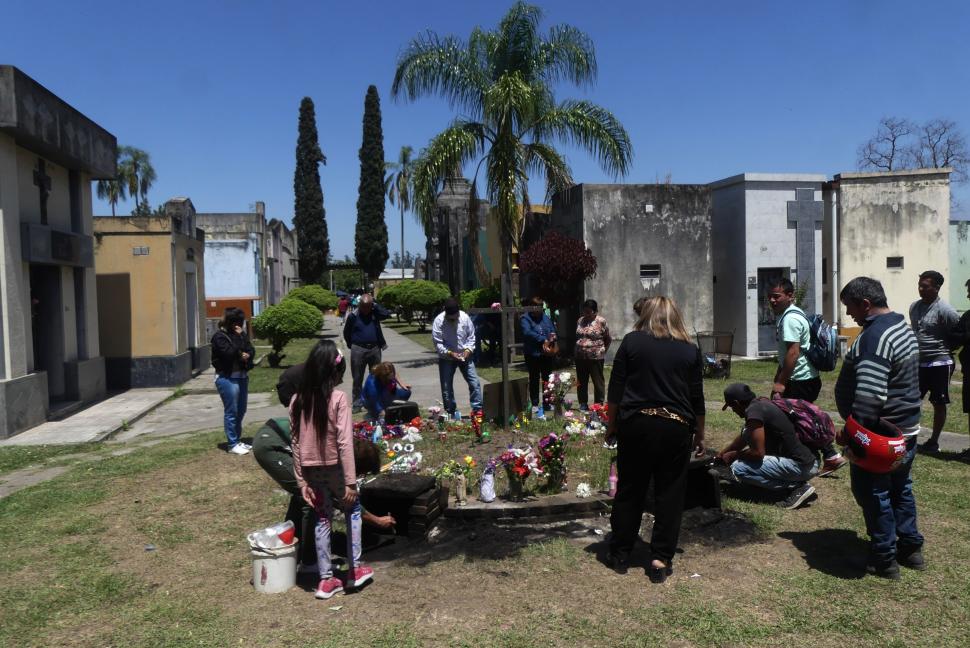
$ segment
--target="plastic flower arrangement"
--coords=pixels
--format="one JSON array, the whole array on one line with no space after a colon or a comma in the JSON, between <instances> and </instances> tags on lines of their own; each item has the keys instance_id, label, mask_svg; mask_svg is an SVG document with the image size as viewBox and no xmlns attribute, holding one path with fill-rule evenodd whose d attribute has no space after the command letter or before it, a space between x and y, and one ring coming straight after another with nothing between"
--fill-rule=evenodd
<instances>
[{"instance_id":1,"label":"plastic flower arrangement","mask_svg":"<svg viewBox=\"0 0 970 648\"><path fill-rule=\"evenodd\" d=\"M574 384L572 373L563 371L564 372L554 372L550 374L546 383L546 391L550 392L551 404L554 405L557 403L564 404L566 400L566 396L572 388Z\"/></svg>"},{"instance_id":2,"label":"plastic flower arrangement","mask_svg":"<svg viewBox=\"0 0 970 648\"><path fill-rule=\"evenodd\" d=\"M544 473L540 463L540 458L531 447L527 448L516 448L510 447L499 456L498 460L506 469L509 473L510 477L514 477L524 481L532 474L540 475Z\"/></svg>"},{"instance_id":3,"label":"plastic flower arrangement","mask_svg":"<svg viewBox=\"0 0 970 648\"><path fill-rule=\"evenodd\" d=\"M401 452L391 463L388 469L393 473L415 473L420 471L423 458L422 453L418 452Z\"/></svg>"},{"instance_id":4,"label":"plastic flower arrangement","mask_svg":"<svg viewBox=\"0 0 970 648\"><path fill-rule=\"evenodd\" d=\"M484 443L490 442L491 438L489 432L484 427L484 415L482 411L478 410L472 413L470 423L478 441Z\"/></svg>"},{"instance_id":5,"label":"plastic flower arrangement","mask_svg":"<svg viewBox=\"0 0 970 648\"><path fill-rule=\"evenodd\" d=\"M595 404L590 407L590 415L591 419L598 419L599 422L604 423L608 423L609 419L608 404Z\"/></svg>"},{"instance_id":6,"label":"plastic flower arrangement","mask_svg":"<svg viewBox=\"0 0 970 648\"><path fill-rule=\"evenodd\" d=\"M547 487L558 489L564 486L566 482L565 448L565 439L554 433L550 433L538 441L538 454L541 468L547 479Z\"/></svg>"},{"instance_id":7,"label":"plastic flower arrangement","mask_svg":"<svg viewBox=\"0 0 970 648\"><path fill-rule=\"evenodd\" d=\"M477 465L477 463L472 456L466 456L459 460L448 460L432 473L438 480L445 480L457 478L458 476L463 475L468 479Z\"/></svg>"},{"instance_id":8,"label":"plastic flower arrangement","mask_svg":"<svg viewBox=\"0 0 970 648\"><path fill-rule=\"evenodd\" d=\"M587 498L592 496L592 490L588 483L583 482L577 485L576 491L575 495L579 498Z\"/></svg>"}]
</instances>

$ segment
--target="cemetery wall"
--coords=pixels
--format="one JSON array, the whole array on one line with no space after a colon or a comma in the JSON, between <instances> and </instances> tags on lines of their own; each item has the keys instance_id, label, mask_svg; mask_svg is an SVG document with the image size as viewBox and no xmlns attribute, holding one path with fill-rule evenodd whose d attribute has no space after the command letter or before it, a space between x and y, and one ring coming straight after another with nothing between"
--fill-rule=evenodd
<instances>
[{"instance_id":1,"label":"cemetery wall","mask_svg":"<svg viewBox=\"0 0 970 648\"><path fill-rule=\"evenodd\" d=\"M684 316L689 332L709 330L713 327L713 292L711 246L711 194L707 185L603 185L581 184L554 198L552 215L535 215L528 233L531 239L539 238L542 229L556 229L567 235L583 239L598 261L597 275L584 283L585 297L597 300L602 315L607 319L615 339L619 341L636 324L631 305L642 296L665 295L675 300ZM611 348L610 359L617 348L617 344Z\"/></svg>"},{"instance_id":2,"label":"cemetery wall","mask_svg":"<svg viewBox=\"0 0 970 648\"><path fill-rule=\"evenodd\" d=\"M907 313L909 305L919 297L916 288L918 274L932 268L950 279L949 242L950 200L949 169L921 169L878 173L845 173L834 176L838 187L838 226L839 284L843 286L854 277L863 275L872 277L882 282L887 295L889 307L900 313ZM854 323L840 306L840 320L849 335L853 333Z\"/></svg>"}]
</instances>

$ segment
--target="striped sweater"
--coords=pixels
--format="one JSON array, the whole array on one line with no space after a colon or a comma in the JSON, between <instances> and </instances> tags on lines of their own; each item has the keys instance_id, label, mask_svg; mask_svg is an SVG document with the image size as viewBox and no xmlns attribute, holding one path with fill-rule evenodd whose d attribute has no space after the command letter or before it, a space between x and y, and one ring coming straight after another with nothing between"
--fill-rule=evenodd
<instances>
[{"instance_id":1,"label":"striped sweater","mask_svg":"<svg viewBox=\"0 0 970 648\"><path fill-rule=\"evenodd\" d=\"M916 426L920 419L920 399L918 379L919 351L915 335L901 314L890 312L870 318L846 355L835 389L836 404L843 419L847 419L850 414L865 427L872 429L880 417L902 428Z\"/></svg>"}]
</instances>

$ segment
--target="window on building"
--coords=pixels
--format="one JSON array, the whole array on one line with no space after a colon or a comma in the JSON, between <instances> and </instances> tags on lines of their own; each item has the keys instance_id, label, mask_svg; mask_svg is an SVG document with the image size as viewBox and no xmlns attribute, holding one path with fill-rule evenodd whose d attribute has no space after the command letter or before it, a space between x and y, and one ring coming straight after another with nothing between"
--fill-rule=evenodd
<instances>
[{"instance_id":1,"label":"window on building","mask_svg":"<svg viewBox=\"0 0 970 648\"><path fill-rule=\"evenodd\" d=\"M149 255L149 246L134 246L132 250L133 255L136 256Z\"/></svg>"},{"instance_id":2,"label":"window on building","mask_svg":"<svg viewBox=\"0 0 970 648\"><path fill-rule=\"evenodd\" d=\"M904 257L900 256L894 257L887 257L886 265L887 269L900 269L900 270L904 268Z\"/></svg>"}]
</instances>

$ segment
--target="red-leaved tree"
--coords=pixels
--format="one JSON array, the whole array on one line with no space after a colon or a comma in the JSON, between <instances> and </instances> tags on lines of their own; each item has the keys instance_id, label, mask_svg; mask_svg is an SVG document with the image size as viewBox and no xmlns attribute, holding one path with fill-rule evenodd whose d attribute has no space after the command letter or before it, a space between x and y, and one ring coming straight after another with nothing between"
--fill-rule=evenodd
<instances>
[{"instance_id":1,"label":"red-leaved tree","mask_svg":"<svg viewBox=\"0 0 970 648\"><path fill-rule=\"evenodd\" d=\"M553 230L519 255L519 267L522 272L531 274L537 279L541 296L552 308L564 308L575 305L581 294L583 282L595 275L598 261L582 240L569 237Z\"/></svg>"}]
</instances>

